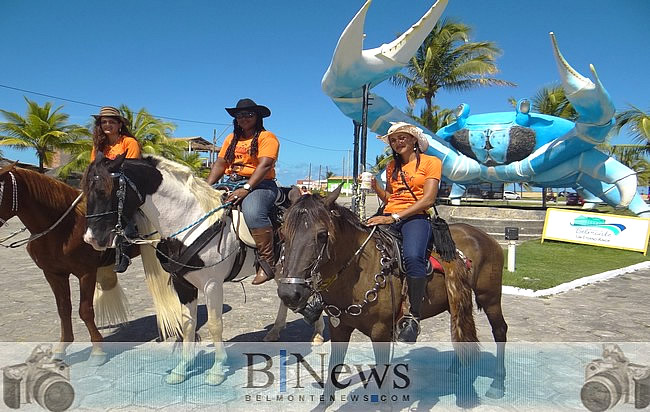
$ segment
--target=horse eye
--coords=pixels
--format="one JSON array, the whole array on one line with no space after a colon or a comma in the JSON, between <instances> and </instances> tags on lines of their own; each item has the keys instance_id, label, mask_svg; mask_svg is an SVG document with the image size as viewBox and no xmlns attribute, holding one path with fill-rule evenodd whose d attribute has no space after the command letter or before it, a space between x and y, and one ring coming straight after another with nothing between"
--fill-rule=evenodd
<instances>
[{"instance_id":1,"label":"horse eye","mask_svg":"<svg viewBox=\"0 0 650 412\"><path fill-rule=\"evenodd\" d=\"M322 243L326 242L328 237L328 233L326 230L322 230L317 233L317 238L320 243Z\"/></svg>"}]
</instances>

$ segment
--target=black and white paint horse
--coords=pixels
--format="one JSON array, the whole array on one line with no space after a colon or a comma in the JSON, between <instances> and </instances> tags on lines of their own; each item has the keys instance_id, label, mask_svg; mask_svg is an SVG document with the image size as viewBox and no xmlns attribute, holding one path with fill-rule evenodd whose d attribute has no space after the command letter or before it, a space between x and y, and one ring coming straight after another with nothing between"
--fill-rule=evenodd
<instances>
[{"instance_id":1,"label":"black and white paint horse","mask_svg":"<svg viewBox=\"0 0 650 412\"><path fill-rule=\"evenodd\" d=\"M141 256L148 284L156 309L160 329L167 337L180 331L183 341L183 357L167 378L167 383L179 383L185 380L191 362L197 322L197 303L198 289L205 295L208 318L207 325L213 340L215 349L215 363L206 373L205 382L216 386L223 382L227 357L223 343L222 309L223 305L223 284L236 263L242 243L239 237L246 241L246 227L238 222L237 213L227 214L221 200L223 192L215 190L202 180L194 177L189 168L165 159L153 156L142 159L126 159L119 157L114 160L100 158L90 165L84 177L83 188L87 196L87 227L84 240L100 250L115 246L117 232L133 218L141 234L158 233L147 240L141 241ZM154 248L145 244L158 244L161 239L165 240L166 250L187 248L197 241L204 245L185 263L190 271L180 276L171 276L173 288L169 286L170 275L162 270ZM286 307L281 304L275 324L264 340L277 340L286 320ZM321 317L313 337L315 343L322 342L323 321ZM210 240L206 241L205 232L217 232ZM255 245L250 237L248 245Z\"/></svg>"}]
</instances>

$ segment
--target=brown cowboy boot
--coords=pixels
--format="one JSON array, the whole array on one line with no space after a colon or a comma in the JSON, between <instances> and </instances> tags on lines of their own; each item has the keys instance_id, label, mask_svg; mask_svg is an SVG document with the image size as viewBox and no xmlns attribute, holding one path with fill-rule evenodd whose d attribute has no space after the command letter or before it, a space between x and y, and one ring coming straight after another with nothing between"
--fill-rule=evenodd
<instances>
[{"instance_id":1,"label":"brown cowboy boot","mask_svg":"<svg viewBox=\"0 0 650 412\"><path fill-rule=\"evenodd\" d=\"M273 268L273 260L274 256L273 249L273 230L271 226L262 228L252 229L250 231L257 247L260 264L255 277L252 283L254 285L259 285L273 278L274 277ZM264 268L265 264L269 265L266 269ZM271 272L267 273L269 269Z\"/></svg>"}]
</instances>

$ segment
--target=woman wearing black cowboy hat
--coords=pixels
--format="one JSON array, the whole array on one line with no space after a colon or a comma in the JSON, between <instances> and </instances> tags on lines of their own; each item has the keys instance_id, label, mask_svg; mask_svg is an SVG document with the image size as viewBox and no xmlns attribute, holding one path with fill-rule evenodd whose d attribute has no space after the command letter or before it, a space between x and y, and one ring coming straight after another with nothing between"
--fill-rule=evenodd
<instances>
[{"instance_id":1,"label":"woman wearing black cowboy hat","mask_svg":"<svg viewBox=\"0 0 650 412\"><path fill-rule=\"evenodd\" d=\"M226 200L241 205L245 219L257 246L260 266L252 283L256 285L273 278L273 230L269 214L275 201L278 189L276 185L274 165L278 157L279 141L274 134L264 129L262 119L270 116L271 112L267 107L256 104L253 100L245 98L238 101L236 107L225 109L233 118L234 132L228 135L218 155L218 159L213 165L207 181L210 185L216 183L224 174L241 176L247 179L247 183L242 187L232 192Z\"/></svg>"}]
</instances>

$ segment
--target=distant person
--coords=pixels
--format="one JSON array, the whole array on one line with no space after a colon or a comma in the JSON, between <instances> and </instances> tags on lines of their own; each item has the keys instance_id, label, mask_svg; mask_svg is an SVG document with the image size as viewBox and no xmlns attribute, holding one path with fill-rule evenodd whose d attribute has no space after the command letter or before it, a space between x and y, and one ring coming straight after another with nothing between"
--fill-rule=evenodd
<instances>
[{"instance_id":1,"label":"distant person","mask_svg":"<svg viewBox=\"0 0 650 412\"><path fill-rule=\"evenodd\" d=\"M382 189L378 184L376 179L372 179L371 186L378 196L386 205L384 215L371 217L368 221L367 225L391 224L402 233L403 241L403 254L407 275L408 295L411 307L410 316L405 316L404 326L396 339L401 342L415 342L420 331L420 311L427 285L426 269L428 257L426 253L432 234L427 210L433 206L436 198L441 177L442 165L441 160L436 157L424 154L428 146L428 141L421 128L399 121L390 127L387 134L378 138L389 144L392 150L393 159L386 168L386 190Z\"/></svg>"},{"instance_id":2,"label":"distant person","mask_svg":"<svg viewBox=\"0 0 650 412\"><path fill-rule=\"evenodd\" d=\"M301 195L305 195L310 193L309 192L306 186L302 186L300 189L301 191Z\"/></svg>"},{"instance_id":3,"label":"distant person","mask_svg":"<svg viewBox=\"0 0 650 412\"><path fill-rule=\"evenodd\" d=\"M104 156L112 160L121 154L126 153L126 158L141 158L141 150L139 144L130 131L128 127L128 121L121 114L117 108L109 106L105 106L100 109L99 114L93 116L95 119L95 126L93 132L93 147L90 158L91 163L96 159L97 152L102 152Z\"/></svg>"},{"instance_id":4,"label":"distant person","mask_svg":"<svg viewBox=\"0 0 650 412\"><path fill-rule=\"evenodd\" d=\"M260 266L252 283L257 286L273 278L274 238L272 225L269 215L274 204L278 190L275 180L274 166L279 154L279 142L276 136L263 127L263 118L269 117L271 112L267 107L256 104L253 100L246 98L238 101L236 107L225 109L233 118L234 132L227 136L207 179L208 184L215 184L225 173L232 180L247 180L246 184L232 192L225 201L241 204L244 217L254 239L258 250L258 262Z\"/></svg>"}]
</instances>

